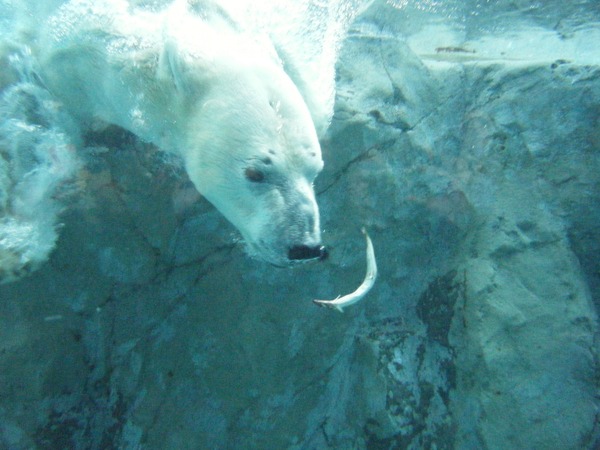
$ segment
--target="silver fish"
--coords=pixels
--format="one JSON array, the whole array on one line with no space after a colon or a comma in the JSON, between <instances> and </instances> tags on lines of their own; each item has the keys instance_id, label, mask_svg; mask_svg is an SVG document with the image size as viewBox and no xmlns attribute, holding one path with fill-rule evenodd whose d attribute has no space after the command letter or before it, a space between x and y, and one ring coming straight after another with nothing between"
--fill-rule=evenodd
<instances>
[{"instance_id":1,"label":"silver fish","mask_svg":"<svg viewBox=\"0 0 600 450\"><path fill-rule=\"evenodd\" d=\"M333 300L322 300L314 299L313 302L320 306L334 308L343 313L343 308L358 302L367 294L374 285L377 275L377 267L373 245L371 240L367 233L365 228L363 227L361 231L365 235L366 241L366 263L367 267L365 277L362 283L354 292L340 297L340 296Z\"/></svg>"}]
</instances>

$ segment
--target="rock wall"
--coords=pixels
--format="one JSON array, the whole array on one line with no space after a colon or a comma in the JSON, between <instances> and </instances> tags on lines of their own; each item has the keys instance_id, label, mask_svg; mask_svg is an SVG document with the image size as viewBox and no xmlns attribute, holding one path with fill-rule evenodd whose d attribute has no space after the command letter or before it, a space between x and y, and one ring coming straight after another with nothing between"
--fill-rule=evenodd
<instances>
[{"instance_id":1,"label":"rock wall","mask_svg":"<svg viewBox=\"0 0 600 450\"><path fill-rule=\"evenodd\" d=\"M247 259L231 226L196 193L176 164L121 130L112 128L86 135L77 180L78 191L62 214L59 240L49 261L30 277L0 287L0 448L146 449L251 448L486 449L596 448L598 377L597 309L600 304L600 186L600 62L579 55L570 62L560 52L538 55L536 61L488 52L500 46L479 38L457 45L455 31L428 34L424 25L410 36L402 35L406 12L380 1L361 17L345 42L338 66L336 113L323 149L326 167L316 186L330 258L324 262L284 271ZM374 243L380 270L378 282L367 298L342 314L314 307L310 299L336 296L353 290L364 274L364 241L359 231L366 224Z\"/></svg>"}]
</instances>

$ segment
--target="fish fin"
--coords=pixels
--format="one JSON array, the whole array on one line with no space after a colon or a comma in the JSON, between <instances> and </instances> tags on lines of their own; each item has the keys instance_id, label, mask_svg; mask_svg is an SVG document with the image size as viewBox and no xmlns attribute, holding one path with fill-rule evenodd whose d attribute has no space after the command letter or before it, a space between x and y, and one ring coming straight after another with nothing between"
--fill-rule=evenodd
<instances>
[{"instance_id":1,"label":"fish fin","mask_svg":"<svg viewBox=\"0 0 600 450\"><path fill-rule=\"evenodd\" d=\"M342 313L344 312L342 307L338 305L334 305L335 309L336 309L340 312Z\"/></svg>"}]
</instances>

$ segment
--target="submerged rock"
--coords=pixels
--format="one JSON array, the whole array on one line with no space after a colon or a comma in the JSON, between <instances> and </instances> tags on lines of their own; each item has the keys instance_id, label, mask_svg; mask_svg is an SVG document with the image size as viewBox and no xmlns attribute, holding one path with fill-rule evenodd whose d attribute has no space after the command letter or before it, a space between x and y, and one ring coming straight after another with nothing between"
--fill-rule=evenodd
<instances>
[{"instance_id":1,"label":"submerged rock","mask_svg":"<svg viewBox=\"0 0 600 450\"><path fill-rule=\"evenodd\" d=\"M330 259L286 271L252 261L243 254L233 230L203 199L193 194L181 170L154 149L115 128L89 136L78 179L82 185L60 217L64 225L49 261L31 276L0 287L0 446L11 448L159 448L418 449L595 448L598 381L597 309L600 305L600 208L600 122L600 62L584 44L580 31L522 29L521 22L546 27L545 16L532 11L498 17L519 17L519 31L489 28L488 19L452 22L452 8L447 25L411 3L402 10L378 1L356 22L343 46L338 67L336 113L324 144L325 171L315 182ZM311 298L341 295L364 277L364 243L358 229L365 224L374 243L380 272L377 284L365 299L342 314L313 307ZM526 42L542 42L550 36L560 43L529 58ZM583 50L575 56L563 52L576 42ZM0 165L0 181L7 179L7 165ZM514 42L514 53L501 43Z\"/></svg>"}]
</instances>

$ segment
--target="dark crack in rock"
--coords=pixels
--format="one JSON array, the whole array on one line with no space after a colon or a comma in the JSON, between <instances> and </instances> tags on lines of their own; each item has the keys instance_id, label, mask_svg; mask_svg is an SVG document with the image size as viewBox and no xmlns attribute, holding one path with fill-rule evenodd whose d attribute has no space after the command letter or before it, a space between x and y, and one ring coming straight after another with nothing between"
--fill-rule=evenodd
<instances>
[{"instance_id":1,"label":"dark crack in rock","mask_svg":"<svg viewBox=\"0 0 600 450\"><path fill-rule=\"evenodd\" d=\"M385 410L367 419L363 429L366 436L367 448L384 449L409 448L430 448L451 449L454 438L455 427L449 408L449 391L455 387L455 369L452 360L452 352L447 348L431 345L428 337L407 329L404 320L388 318L378 323L367 338L375 347L378 358L378 374L383 378L386 390L385 403Z\"/></svg>"},{"instance_id":2,"label":"dark crack in rock","mask_svg":"<svg viewBox=\"0 0 600 450\"><path fill-rule=\"evenodd\" d=\"M421 295L417 304L417 315L427 326L427 336L445 347L449 347L448 336L454 315L454 308L458 299L463 296L465 287L463 282L457 281L457 273L455 269L446 274L433 280L422 295Z\"/></svg>"}]
</instances>

